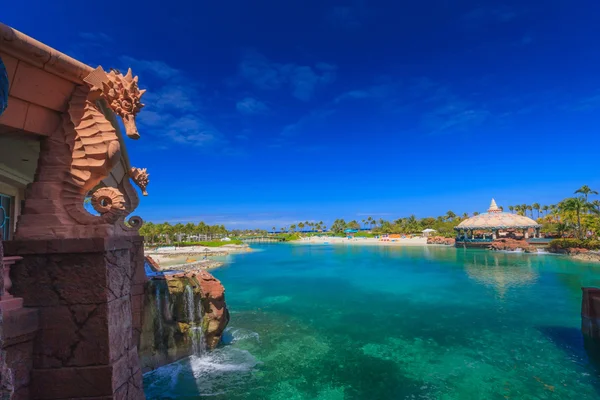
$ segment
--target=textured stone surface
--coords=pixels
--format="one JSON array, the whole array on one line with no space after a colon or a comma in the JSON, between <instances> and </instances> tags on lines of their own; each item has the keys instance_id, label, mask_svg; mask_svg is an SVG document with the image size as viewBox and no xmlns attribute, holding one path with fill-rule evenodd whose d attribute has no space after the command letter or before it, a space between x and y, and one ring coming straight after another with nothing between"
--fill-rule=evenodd
<instances>
[{"instance_id":1,"label":"textured stone surface","mask_svg":"<svg viewBox=\"0 0 600 400\"><path fill-rule=\"evenodd\" d=\"M208 272L199 269L183 273L153 277L145 286L145 294L142 309L142 329L139 341L140 359L144 373L148 371L190 355L193 351L192 341L190 337L190 329L194 326L202 328L206 348L213 349L219 344L222 335L229 321L229 314L225 302L224 289L221 283ZM190 320L187 306L189 291L191 287L195 306L200 303L202 320L196 306L196 315ZM136 304L132 306L135 311L140 305L136 299ZM154 263L154 268L158 269L157 265L151 258L149 262Z\"/></svg>"},{"instance_id":2,"label":"textured stone surface","mask_svg":"<svg viewBox=\"0 0 600 400\"><path fill-rule=\"evenodd\" d=\"M11 270L15 292L24 298L26 305L38 307L40 319L40 330L35 337L32 354L33 366L30 390L33 398L54 399L96 397L142 399L140 367L136 346L133 340L131 290L136 270L144 267L137 264L144 257L141 238L129 237L117 239L87 239L59 241L55 240L22 242L16 241L8 246L11 251L24 257Z\"/></svg>"},{"instance_id":3,"label":"textured stone surface","mask_svg":"<svg viewBox=\"0 0 600 400\"><path fill-rule=\"evenodd\" d=\"M446 237L434 236L436 237L431 237L427 238L427 244L434 244L451 245L455 245L455 239L453 238L444 238Z\"/></svg>"},{"instance_id":4,"label":"textured stone surface","mask_svg":"<svg viewBox=\"0 0 600 400\"><path fill-rule=\"evenodd\" d=\"M93 237L99 234L137 234L140 224L125 225L124 218L137 207L139 200L127 176L117 171L128 171L134 182L140 186L145 194L148 177L146 170L130 167L128 160L122 156L121 142L117 133L114 113L122 118L128 137L138 138L139 134L135 125L135 115L142 109L140 98L144 91L138 88L137 77L133 77L130 69L126 75L113 71L107 73L100 67L88 74L78 86L33 64L19 63L11 88L11 95L22 100L14 102L2 121L20 129L31 130L49 136L42 142L35 180L28 188L22 215L18 222L15 237L22 239L37 239ZM100 215L91 215L83 206L85 196L91 193L92 205ZM111 186L97 187L109 176L114 177L113 170L122 177ZM97 229L97 225L105 225L100 233Z\"/></svg>"},{"instance_id":5,"label":"textured stone surface","mask_svg":"<svg viewBox=\"0 0 600 400\"><path fill-rule=\"evenodd\" d=\"M205 337L207 345L210 349L214 349L220 341L223 332L229 321L229 313L225 301L225 290L220 281L215 278L209 273L205 271L200 271L196 276L200 284L202 295L202 302L205 313L204 318L208 323L208 327L205 333Z\"/></svg>"},{"instance_id":6,"label":"textured stone surface","mask_svg":"<svg viewBox=\"0 0 600 400\"><path fill-rule=\"evenodd\" d=\"M535 246L531 246L526 240L506 239L499 239L494 241L493 241L489 247L489 249L493 250L512 251L518 251L520 250L533 253L537 252L537 248Z\"/></svg>"},{"instance_id":7,"label":"textured stone surface","mask_svg":"<svg viewBox=\"0 0 600 400\"><path fill-rule=\"evenodd\" d=\"M600 289L596 288L582 287L582 305L581 309L582 325L582 333L587 337L595 339L600 339Z\"/></svg>"},{"instance_id":8,"label":"textured stone surface","mask_svg":"<svg viewBox=\"0 0 600 400\"><path fill-rule=\"evenodd\" d=\"M13 373L8 367L6 361L6 353L4 350L4 328L2 311L0 308L0 400L4 400L9 399L13 393ZM3 257L3 244L1 234L0 235L0 277L5 277L4 276ZM4 280L2 278L0 284L0 296L4 294Z\"/></svg>"}]
</instances>

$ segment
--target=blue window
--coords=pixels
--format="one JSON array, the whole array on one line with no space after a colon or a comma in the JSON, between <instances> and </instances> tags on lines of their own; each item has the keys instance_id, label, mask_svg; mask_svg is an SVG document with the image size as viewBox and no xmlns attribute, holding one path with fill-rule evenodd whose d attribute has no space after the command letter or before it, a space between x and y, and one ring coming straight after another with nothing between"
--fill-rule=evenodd
<instances>
[{"instance_id":1,"label":"blue window","mask_svg":"<svg viewBox=\"0 0 600 400\"><path fill-rule=\"evenodd\" d=\"M11 237L12 228L11 219L13 204L13 197L0 194L0 231L2 235L2 240L9 240Z\"/></svg>"}]
</instances>

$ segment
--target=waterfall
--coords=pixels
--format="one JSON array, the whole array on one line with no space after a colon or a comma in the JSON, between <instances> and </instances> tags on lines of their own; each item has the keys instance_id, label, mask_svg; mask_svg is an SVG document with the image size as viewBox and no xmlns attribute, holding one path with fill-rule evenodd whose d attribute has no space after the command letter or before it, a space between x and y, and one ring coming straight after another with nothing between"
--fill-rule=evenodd
<instances>
[{"instance_id":1,"label":"waterfall","mask_svg":"<svg viewBox=\"0 0 600 400\"><path fill-rule=\"evenodd\" d=\"M165 290L165 294L164 298L165 302L164 309L165 320L169 321L173 319L173 318L171 310L171 303L169 290Z\"/></svg>"},{"instance_id":2,"label":"waterfall","mask_svg":"<svg viewBox=\"0 0 600 400\"><path fill-rule=\"evenodd\" d=\"M162 322L163 316L162 310L161 297L160 287L157 283L155 287L156 293L155 292L156 304L156 318L158 322L158 338L159 336L158 348L161 349L163 344L163 338L164 334L163 321Z\"/></svg>"},{"instance_id":3,"label":"waterfall","mask_svg":"<svg viewBox=\"0 0 600 400\"><path fill-rule=\"evenodd\" d=\"M194 295L192 287L188 285L185 288L185 296L187 316L190 326L189 332L192 340L192 345L193 355L197 356L201 355L204 350L204 337L202 330L202 326L195 326L196 315L195 311L196 309L194 299Z\"/></svg>"}]
</instances>

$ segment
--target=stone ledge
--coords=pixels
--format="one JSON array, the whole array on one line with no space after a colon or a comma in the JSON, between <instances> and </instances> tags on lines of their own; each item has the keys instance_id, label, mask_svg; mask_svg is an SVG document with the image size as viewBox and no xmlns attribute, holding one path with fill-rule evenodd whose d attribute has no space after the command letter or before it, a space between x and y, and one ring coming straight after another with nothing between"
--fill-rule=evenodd
<instances>
[{"instance_id":1,"label":"stone ledge","mask_svg":"<svg viewBox=\"0 0 600 400\"><path fill-rule=\"evenodd\" d=\"M77 253L100 253L112 250L129 249L134 244L140 243L144 239L140 236L117 236L105 238L106 237L75 239L28 240L13 240L4 242L5 255L16 255L20 256L27 255Z\"/></svg>"},{"instance_id":2,"label":"stone ledge","mask_svg":"<svg viewBox=\"0 0 600 400\"><path fill-rule=\"evenodd\" d=\"M3 327L4 346L5 348L16 344L30 340L39 328L39 311L34 308L22 308L20 309L12 310L3 315Z\"/></svg>"}]
</instances>

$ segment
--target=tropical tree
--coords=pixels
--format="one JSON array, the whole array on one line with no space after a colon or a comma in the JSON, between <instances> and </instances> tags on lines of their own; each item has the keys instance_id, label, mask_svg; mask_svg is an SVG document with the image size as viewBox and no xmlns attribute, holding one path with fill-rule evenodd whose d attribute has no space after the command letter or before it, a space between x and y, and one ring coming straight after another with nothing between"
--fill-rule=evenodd
<instances>
[{"instance_id":1,"label":"tropical tree","mask_svg":"<svg viewBox=\"0 0 600 400\"><path fill-rule=\"evenodd\" d=\"M346 222L343 220L345 219L336 219L331 227L331 231L336 234L342 233L346 228Z\"/></svg>"},{"instance_id":2,"label":"tropical tree","mask_svg":"<svg viewBox=\"0 0 600 400\"><path fill-rule=\"evenodd\" d=\"M593 190L588 186L587 185L583 185L581 188L577 189L574 193L577 194L581 194L584 196L586 204L588 201L588 196L592 194L594 195L598 195L599 194L597 191Z\"/></svg>"},{"instance_id":3,"label":"tropical tree","mask_svg":"<svg viewBox=\"0 0 600 400\"><path fill-rule=\"evenodd\" d=\"M507 207L509 208L507 209L509 209L511 213L513 213L515 208L513 208L515 207L511 205Z\"/></svg>"},{"instance_id":4,"label":"tropical tree","mask_svg":"<svg viewBox=\"0 0 600 400\"><path fill-rule=\"evenodd\" d=\"M297 224L299 230L302 232L305 226L306 225L302 222L301 222Z\"/></svg>"},{"instance_id":5,"label":"tropical tree","mask_svg":"<svg viewBox=\"0 0 600 400\"><path fill-rule=\"evenodd\" d=\"M540 211L541 207L539 203L535 203L531 205L532 209L537 211L537 217L539 220L540 215Z\"/></svg>"},{"instance_id":6,"label":"tropical tree","mask_svg":"<svg viewBox=\"0 0 600 400\"><path fill-rule=\"evenodd\" d=\"M358 230L360 229L360 227L359 223L355 220L352 221L348 223L348 227L349 229Z\"/></svg>"},{"instance_id":7,"label":"tropical tree","mask_svg":"<svg viewBox=\"0 0 600 400\"><path fill-rule=\"evenodd\" d=\"M544 214L544 216L546 216L549 210L549 206L548 205L544 205L542 208L542 210Z\"/></svg>"},{"instance_id":8,"label":"tropical tree","mask_svg":"<svg viewBox=\"0 0 600 400\"><path fill-rule=\"evenodd\" d=\"M586 201L585 197L581 196L565 199L559 203L559 210L565 213L574 213L576 218L577 234L578 238L582 239L583 237L581 218L582 214L586 212L594 210L594 206Z\"/></svg>"},{"instance_id":9,"label":"tropical tree","mask_svg":"<svg viewBox=\"0 0 600 400\"><path fill-rule=\"evenodd\" d=\"M457 216L453 211L447 211L446 215L445 216L446 221L454 220Z\"/></svg>"}]
</instances>

